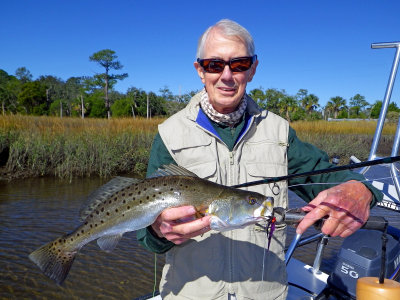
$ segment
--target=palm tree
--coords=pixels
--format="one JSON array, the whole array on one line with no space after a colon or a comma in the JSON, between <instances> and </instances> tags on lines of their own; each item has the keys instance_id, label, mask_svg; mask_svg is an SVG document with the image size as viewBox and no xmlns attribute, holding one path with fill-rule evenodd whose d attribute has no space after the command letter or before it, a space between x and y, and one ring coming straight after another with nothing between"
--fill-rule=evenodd
<instances>
[{"instance_id":1,"label":"palm tree","mask_svg":"<svg viewBox=\"0 0 400 300\"><path fill-rule=\"evenodd\" d=\"M343 98L339 96L338 96L330 98L327 104L333 113L335 120L337 117L339 112L345 108L346 104L346 100Z\"/></svg>"},{"instance_id":2,"label":"palm tree","mask_svg":"<svg viewBox=\"0 0 400 300\"><path fill-rule=\"evenodd\" d=\"M290 122L291 122L290 115L290 113L294 111L297 107L297 103L296 99L292 96L285 95L279 102L278 104L279 110L281 116L285 116L287 121Z\"/></svg>"},{"instance_id":3,"label":"palm tree","mask_svg":"<svg viewBox=\"0 0 400 300\"><path fill-rule=\"evenodd\" d=\"M306 96L301 100L301 104L305 111L309 114L313 111L318 107L320 106L318 102L319 100L319 99L316 95L312 94L310 94Z\"/></svg>"}]
</instances>

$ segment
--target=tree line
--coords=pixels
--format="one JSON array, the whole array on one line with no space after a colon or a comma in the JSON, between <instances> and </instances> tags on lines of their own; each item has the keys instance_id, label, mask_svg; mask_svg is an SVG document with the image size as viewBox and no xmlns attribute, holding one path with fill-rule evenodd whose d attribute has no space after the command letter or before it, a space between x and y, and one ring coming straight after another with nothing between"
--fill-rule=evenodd
<instances>
[{"instance_id":1,"label":"tree line","mask_svg":"<svg viewBox=\"0 0 400 300\"><path fill-rule=\"evenodd\" d=\"M43 75L34 80L32 75L26 67L19 67L13 76L0 68L0 96L1 114L17 114L59 116L108 118L113 117L134 117L169 116L183 108L194 94L199 91L193 91L180 95L175 95L165 86L157 92L146 92L139 88L132 86L124 94L113 89L118 80L123 80L128 77L127 73L115 74L111 72L123 69L123 65L119 61L115 51L108 49L103 49L90 56L89 60L104 68L104 72L91 76L71 77L65 81L55 76L49 75ZM280 115L289 121L306 120L317 120L331 118L378 118L382 103L378 100L371 104L360 94L356 94L348 100L340 96L331 97L325 106L319 105L319 98L315 94L309 93L307 89L301 89L294 95L289 95L286 91L272 88L265 90L261 87L249 91L249 95L262 107ZM398 118L400 110L393 101L389 106L388 110Z\"/></svg>"}]
</instances>

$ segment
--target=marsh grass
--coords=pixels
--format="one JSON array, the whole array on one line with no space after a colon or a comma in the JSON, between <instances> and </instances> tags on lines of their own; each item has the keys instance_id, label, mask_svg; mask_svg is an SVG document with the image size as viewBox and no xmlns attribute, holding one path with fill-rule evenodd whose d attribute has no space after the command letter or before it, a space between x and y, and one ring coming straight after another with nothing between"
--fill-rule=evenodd
<instances>
[{"instance_id":1,"label":"marsh grass","mask_svg":"<svg viewBox=\"0 0 400 300\"><path fill-rule=\"evenodd\" d=\"M311 122L301 121L290 124L296 131L299 138L306 142L310 143L325 151L329 157L338 156L341 160L341 164L347 164L352 155L356 156L359 160L364 160L368 159L369 154L373 138L377 125L377 121L347 121L337 122L317 121ZM389 123L384 126L378 150L379 156L386 156L390 155L393 142L393 138L398 124Z\"/></svg>"},{"instance_id":2,"label":"marsh grass","mask_svg":"<svg viewBox=\"0 0 400 300\"><path fill-rule=\"evenodd\" d=\"M146 169L151 144L161 119L110 119L112 120L66 118L15 116L5 116L0 119L0 153L8 153L8 158L6 164L3 168L3 172L9 177L34 176L52 175L64 178L71 178L75 176L86 176L97 175L104 177L125 173L143 175Z\"/></svg>"},{"instance_id":3,"label":"marsh grass","mask_svg":"<svg viewBox=\"0 0 400 300\"><path fill-rule=\"evenodd\" d=\"M151 144L157 130L157 126L163 119L154 118L149 120L141 118L109 119L89 119L22 116L0 116L0 162L2 166L0 178L11 178L31 176L55 176L63 178L71 178L75 176L90 176L94 175L106 178L118 174L131 174L143 176L146 170ZM301 139L315 145L328 153L330 157L339 155L343 163L347 163L350 156L354 155L362 160L367 159L376 123L367 121L353 122L297 122L291 124ZM383 156L389 154L396 126L390 124L384 127L381 151Z\"/></svg>"}]
</instances>

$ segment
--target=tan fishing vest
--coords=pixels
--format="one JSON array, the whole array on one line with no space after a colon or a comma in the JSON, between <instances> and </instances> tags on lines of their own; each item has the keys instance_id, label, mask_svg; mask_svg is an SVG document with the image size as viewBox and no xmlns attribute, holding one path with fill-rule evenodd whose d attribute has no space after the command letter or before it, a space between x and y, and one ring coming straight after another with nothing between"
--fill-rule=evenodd
<instances>
[{"instance_id":1,"label":"tan fishing vest","mask_svg":"<svg viewBox=\"0 0 400 300\"><path fill-rule=\"evenodd\" d=\"M224 232L211 231L190 240L182 245L176 245L166 253L166 261L160 285L162 299L227 299L229 294L235 294L237 299L286 299L287 283L284 255L286 232L285 227L277 227L269 251L264 254L266 243L266 234L258 229L258 226L252 225L245 228ZM247 110L253 117L250 126L231 152L222 141L196 123L199 107L200 98L198 93L191 100L187 107L159 125L159 133L168 150L177 164L186 168L202 178L225 185L232 185L259 180L264 178L287 175L288 122L270 112L260 110L253 100L249 100ZM274 197L275 206L288 207L287 186L285 182L279 182L279 195L274 194L278 189L271 184L255 186L247 189ZM263 272L263 258L265 254L265 267Z\"/></svg>"}]
</instances>

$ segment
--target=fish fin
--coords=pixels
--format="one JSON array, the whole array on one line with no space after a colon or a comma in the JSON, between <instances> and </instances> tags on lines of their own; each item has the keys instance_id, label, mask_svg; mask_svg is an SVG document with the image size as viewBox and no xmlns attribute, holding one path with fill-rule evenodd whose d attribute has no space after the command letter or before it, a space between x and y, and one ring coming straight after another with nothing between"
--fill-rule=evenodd
<instances>
[{"instance_id":1,"label":"fish fin","mask_svg":"<svg viewBox=\"0 0 400 300\"><path fill-rule=\"evenodd\" d=\"M63 246L61 239L58 239L43 246L39 248L30 254L29 257L42 271L45 275L54 280L57 284L61 284L64 281L68 274L75 258L75 256L79 249L71 251L67 251Z\"/></svg>"},{"instance_id":2,"label":"fish fin","mask_svg":"<svg viewBox=\"0 0 400 300\"><path fill-rule=\"evenodd\" d=\"M122 237L121 233L116 235L108 235L101 237L97 239L97 243L102 250L108 252L112 251L116 246Z\"/></svg>"},{"instance_id":3,"label":"fish fin","mask_svg":"<svg viewBox=\"0 0 400 300\"><path fill-rule=\"evenodd\" d=\"M116 177L111 180L102 186L91 193L88 197L86 201L83 205L80 211L80 218L83 222L93 211L95 211L96 207L117 192L133 184L142 181L134 178L124 177Z\"/></svg>"},{"instance_id":4,"label":"fish fin","mask_svg":"<svg viewBox=\"0 0 400 300\"><path fill-rule=\"evenodd\" d=\"M170 165L164 165L162 166L153 173L149 178L158 177L168 176L179 175L195 177L199 177L196 174L190 171L183 167L172 164L168 164Z\"/></svg>"}]
</instances>

